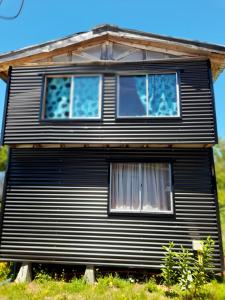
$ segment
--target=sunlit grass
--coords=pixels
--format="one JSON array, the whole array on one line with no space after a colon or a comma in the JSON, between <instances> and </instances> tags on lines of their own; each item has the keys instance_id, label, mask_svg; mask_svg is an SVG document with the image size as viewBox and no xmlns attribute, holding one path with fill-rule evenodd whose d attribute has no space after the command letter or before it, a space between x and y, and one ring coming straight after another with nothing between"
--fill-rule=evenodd
<instances>
[{"instance_id":1,"label":"sunlit grass","mask_svg":"<svg viewBox=\"0 0 225 300\"><path fill-rule=\"evenodd\" d=\"M178 286L174 286L170 291L163 286L156 284L154 280L144 283L132 283L128 280L121 279L117 276L109 276L99 278L97 283L92 285L87 283L82 279L74 279L70 282L50 280L34 280L33 282L26 284L20 284L12 283L0 286L0 300L150 300L157 300L172 299L176 300L181 299L194 299L192 295L188 294L184 291L181 291ZM219 283L214 281L202 288L202 295L201 299L213 299L211 300L225 299L225 283Z\"/></svg>"}]
</instances>

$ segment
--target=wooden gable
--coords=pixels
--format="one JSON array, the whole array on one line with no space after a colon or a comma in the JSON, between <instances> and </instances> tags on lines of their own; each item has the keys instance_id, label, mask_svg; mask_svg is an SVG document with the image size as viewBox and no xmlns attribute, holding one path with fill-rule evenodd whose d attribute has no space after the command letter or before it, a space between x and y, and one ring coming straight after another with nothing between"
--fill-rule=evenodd
<instances>
[{"instance_id":1,"label":"wooden gable","mask_svg":"<svg viewBox=\"0 0 225 300\"><path fill-rule=\"evenodd\" d=\"M125 62L132 61L155 60L182 58L208 58L211 62L214 80L223 69L225 65L225 47L216 45L163 36L133 30L123 29L109 25L103 25L95 28L90 31L76 34L57 40L24 48L19 50L0 55L0 77L6 81L9 66L36 65L51 65L70 64L106 61L118 61Z\"/></svg>"},{"instance_id":2,"label":"wooden gable","mask_svg":"<svg viewBox=\"0 0 225 300\"><path fill-rule=\"evenodd\" d=\"M105 41L105 42L94 45L89 46L79 49L74 49L74 51L67 52L60 55L52 56L51 59L41 61L64 62L86 62L106 60L119 61L141 61L146 60L165 59L174 57L178 57L178 55L170 54L172 53L167 53L161 49L157 49L157 51L146 50L145 48L138 48L128 44L118 43L113 42L109 41Z\"/></svg>"}]
</instances>

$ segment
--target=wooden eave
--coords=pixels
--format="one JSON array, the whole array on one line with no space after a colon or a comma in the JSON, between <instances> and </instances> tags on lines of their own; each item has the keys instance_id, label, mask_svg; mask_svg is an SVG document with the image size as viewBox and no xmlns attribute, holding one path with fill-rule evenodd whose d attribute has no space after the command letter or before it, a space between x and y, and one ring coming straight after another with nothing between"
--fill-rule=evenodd
<instances>
[{"instance_id":1,"label":"wooden eave","mask_svg":"<svg viewBox=\"0 0 225 300\"><path fill-rule=\"evenodd\" d=\"M122 29L109 25L105 25L90 31L74 35L61 39L25 48L0 55L0 77L6 81L8 76L8 70L9 66L21 66L36 63L42 66L43 62L37 62L44 59L48 60L45 64L57 65L61 63L57 62L51 62L52 58L59 55L66 54L70 57L72 52L80 52L84 48L106 42L113 42L118 43L136 48L167 53L183 57L202 58L209 59L211 62L213 78L215 80L225 67L225 47L216 45L203 43L181 39L179 39L144 33L136 31ZM75 63L71 61L70 63L74 65Z\"/></svg>"}]
</instances>

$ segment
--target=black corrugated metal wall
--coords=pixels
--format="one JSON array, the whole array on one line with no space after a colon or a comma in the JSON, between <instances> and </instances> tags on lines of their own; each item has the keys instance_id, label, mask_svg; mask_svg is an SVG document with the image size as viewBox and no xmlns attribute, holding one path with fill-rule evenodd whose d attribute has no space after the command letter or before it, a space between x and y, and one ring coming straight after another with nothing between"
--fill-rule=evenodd
<instances>
[{"instance_id":1,"label":"black corrugated metal wall","mask_svg":"<svg viewBox=\"0 0 225 300\"><path fill-rule=\"evenodd\" d=\"M162 245L170 241L190 247L193 239L204 239L210 234L216 243L214 258L214 263L217 270L221 269L220 241L217 218L216 205L210 162L211 149L94 149L12 149L5 204L5 209L1 240L0 257L9 260L65 263L76 264L113 265L131 267L160 268L162 253ZM134 160L142 159L147 161L152 158L163 159L173 159L175 213L175 217L145 216L108 216L107 211L109 188L109 160L128 158Z\"/></svg>"},{"instance_id":2,"label":"black corrugated metal wall","mask_svg":"<svg viewBox=\"0 0 225 300\"><path fill-rule=\"evenodd\" d=\"M102 144L106 143L111 144L137 143L176 144L214 144L216 141L212 93L210 85L209 70L208 60L194 60L192 61L184 61L186 60L175 61L122 63L81 66L41 67L19 67L12 70L4 140L5 144L66 143L97 143ZM178 119L171 119L129 120L123 121L116 119L116 73L122 71L149 72L159 70L165 71L174 70L179 72L180 82L181 110L182 118ZM102 120L98 122L93 121L85 122L40 122L40 102L43 78L42 74L51 74L82 73L80 72L88 73L92 72L104 74L103 93L103 115Z\"/></svg>"}]
</instances>

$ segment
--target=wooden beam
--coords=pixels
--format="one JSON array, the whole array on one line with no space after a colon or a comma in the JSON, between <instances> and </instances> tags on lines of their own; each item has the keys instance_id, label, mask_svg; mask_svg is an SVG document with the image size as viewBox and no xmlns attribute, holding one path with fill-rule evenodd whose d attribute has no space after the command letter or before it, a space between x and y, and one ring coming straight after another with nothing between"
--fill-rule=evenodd
<instances>
[{"instance_id":1,"label":"wooden beam","mask_svg":"<svg viewBox=\"0 0 225 300\"><path fill-rule=\"evenodd\" d=\"M20 64L16 65L16 64L13 66L26 66L30 67L35 66L69 66L67 65L75 66L80 65L91 65L89 64L96 65L102 65L106 66L108 64L112 65L115 64L120 63L124 63L123 61L107 60L97 60L99 61L94 60L95 61L72 62L74 61L58 62L54 61L50 62L46 61L40 62L41 61L26 63ZM172 58L168 58L165 60L169 61L170 59L171 63L173 61L184 61L192 60L190 61L197 60L201 60L205 58L203 57L192 57L194 58L186 57L187 58L179 57L174 57ZM161 61L161 59L157 60L157 59L153 62Z\"/></svg>"},{"instance_id":2,"label":"wooden beam","mask_svg":"<svg viewBox=\"0 0 225 300\"><path fill-rule=\"evenodd\" d=\"M187 52L175 51L164 46L163 48L161 45L161 47L153 45L154 44L149 45L137 43L133 41L131 41L120 39L114 37L110 37L110 40L115 43L127 46L133 47L133 48L145 50L157 52L167 54L171 54L177 56L181 56L181 55L185 56L189 56L191 55Z\"/></svg>"},{"instance_id":3,"label":"wooden beam","mask_svg":"<svg viewBox=\"0 0 225 300\"><path fill-rule=\"evenodd\" d=\"M0 73L0 77L3 81L7 82L8 78L8 72L1 71Z\"/></svg>"},{"instance_id":4,"label":"wooden beam","mask_svg":"<svg viewBox=\"0 0 225 300\"><path fill-rule=\"evenodd\" d=\"M202 57L210 59L213 64L212 72L214 79L218 76L223 69L225 65L225 55L205 50L197 50L196 47L187 47L166 41L150 40L132 37L132 38L127 35L119 35L115 33L111 32L91 38L88 40L77 42L75 44L53 50L49 52L43 52L33 55L25 57L12 60L6 61L0 65L0 76L3 80L7 80L7 71L10 65L15 66L19 66L36 63L36 62L46 58L50 64L52 57L62 55L72 56L71 52L78 55L90 60L90 62L96 61L97 59L88 54L80 53L87 48L91 46L97 45L101 43L108 43L112 46L112 42L132 47L136 49L140 49L144 50L153 51L174 55L180 57ZM54 65L58 64L61 65L61 62L54 62ZM43 65L43 62L39 62L39 64Z\"/></svg>"},{"instance_id":5,"label":"wooden beam","mask_svg":"<svg viewBox=\"0 0 225 300\"><path fill-rule=\"evenodd\" d=\"M87 41L82 41L78 43L64 47L53 50L49 52L43 52L21 58L14 59L6 61L5 60L2 64L0 61L0 66L1 68L6 66L18 64L23 64L29 62L31 62L47 58L64 54L68 53L66 52L76 51L80 52L84 50L85 48L96 45L103 42L107 39L108 34L107 34L94 38Z\"/></svg>"},{"instance_id":6,"label":"wooden beam","mask_svg":"<svg viewBox=\"0 0 225 300\"><path fill-rule=\"evenodd\" d=\"M67 54L69 63L70 62L72 61L72 51L68 51Z\"/></svg>"},{"instance_id":7,"label":"wooden beam","mask_svg":"<svg viewBox=\"0 0 225 300\"><path fill-rule=\"evenodd\" d=\"M220 60L224 59L224 55L212 53L212 51L209 55L209 51L204 50L197 50L194 48L188 48L181 45L175 45L171 44L167 41L160 42L158 41L148 41L144 40L125 37L121 37L112 33L108 34L109 33L96 37L95 37L87 41L82 41L78 43L64 47L53 50L49 52L43 52L33 55L22 58L15 59L7 61L1 64L6 65L17 63L21 64L51 57L60 55L65 54L69 52L80 52L85 50L85 48L96 45L107 41L111 41L132 47L153 51L166 53L174 55L183 56L212 56Z\"/></svg>"},{"instance_id":8,"label":"wooden beam","mask_svg":"<svg viewBox=\"0 0 225 300\"><path fill-rule=\"evenodd\" d=\"M219 51L215 51L202 47L193 45L193 44L177 42L176 41L164 40L157 38L146 38L141 36L133 35L135 34L120 33L110 32L110 39L112 39L123 42L124 41L130 41L131 43L135 43L138 45L146 45L153 46L161 48L169 49L181 52L193 54L198 55L213 53L223 57L225 56L224 52L219 53Z\"/></svg>"},{"instance_id":9,"label":"wooden beam","mask_svg":"<svg viewBox=\"0 0 225 300\"><path fill-rule=\"evenodd\" d=\"M207 145L199 143L200 144L147 144L134 144L136 143L130 144L117 144L119 143L109 144L100 143L98 144L56 144L52 143L54 144L22 144L10 145L11 148L41 148L85 148L115 148L128 148L126 147L133 148L206 148L210 148L214 145L212 144L207 144Z\"/></svg>"},{"instance_id":10,"label":"wooden beam","mask_svg":"<svg viewBox=\"0 0 225 300\"><path fill-rule=\"evenodd\" d=\"M222 63L223 62L219 63L216 61L212 59L211 62L211 69L213 77L213 80L216 80L218 76L219 76L222 71L221 65ZM223 63L224 64L225 66L225 63Z\"/></svg>"}]
</instances>

